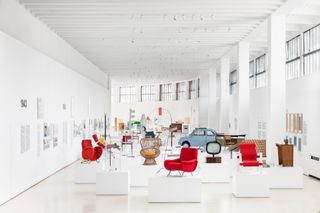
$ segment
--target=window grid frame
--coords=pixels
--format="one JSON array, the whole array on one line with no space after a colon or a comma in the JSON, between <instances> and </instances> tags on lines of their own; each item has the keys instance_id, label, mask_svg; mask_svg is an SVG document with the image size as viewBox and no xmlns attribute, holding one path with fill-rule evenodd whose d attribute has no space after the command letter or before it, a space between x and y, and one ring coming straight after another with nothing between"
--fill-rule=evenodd
<instances>
[{"instance_id":1,"label":"window grid frame","mask_svg":"<svg viewBox=\"0 0 320 213\"><path fill-rule=\"evenodd\" d=\"M154 101L155 97L155 85L142 85L141 88L141 102L145 102Z\"/></svg>"},{"instance_id":2,"label":"window grid frame","mask_svg":"<svg viewBox=\"0 0 320 213\"><path fill-rule=\"evenodd\" d=\"M135 100L136 98L136 90L135 86L127 86L123 87L120 87L119 90L119 103L131 103L137 101Z\"/></svg>"}]
</instances>

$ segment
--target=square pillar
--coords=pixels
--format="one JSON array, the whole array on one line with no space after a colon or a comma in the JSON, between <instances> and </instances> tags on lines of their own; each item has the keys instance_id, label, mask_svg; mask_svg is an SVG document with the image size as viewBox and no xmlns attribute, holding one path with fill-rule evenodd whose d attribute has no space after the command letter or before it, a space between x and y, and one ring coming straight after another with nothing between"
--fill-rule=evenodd
<instances>
[{"instance_id":1,"label":"square pillar","mask_svg":"<svg viewBox=\"0 0 320 213\"><path fill-rule=\"evenodd\" d=\"M219 132L224 133L229 133L229 109L230 89L229 84L230 64L230 59L228 58L221 58L220 61L220 73L221 89L220 108L219 128Z\"/></svg>"},{"instance_id":2,"label":"square pillar","mask_svg":"<svg viewBox=\"0 0 320 213\"><path fill-rule=\"evenodd\" d=\"M275 144L283 142L285 135L285 127L286 105L286 89L285 66L285 43L286 39L285 16L281 14L275 14L269 16L268 21L268 56L269 54L268 61L269 65L268 76L268 101L267 124L267 151L268 161L272 163L277 163L277 152Z\"/></svg>"},{"instance_id":3,"label":"square pillar","mask_svg":"<svg viewBox=\"0 0 320 213\"><path fill-rule=\"evenodd\" d=\"M217 71L215 67L209 71L209 79L208 84L209 89L208 94L208 127L211 128L212 128L217 130L218 126L217 108L216 103L217 105L217 76L216 78Z\"/></svg>"},{"instance_id":4,"label":"square pillar","mask_svg":"<svg viewBox=\"0 0 320 213\"><path fill-rule=\"evenodd\" d=\"M249 43L247 42L239 42L238 47L238 93L237 97L238 107L238 128L237 130L239 134L248 134L249 132L249 78Z\"/></svg>"}]
</instances>

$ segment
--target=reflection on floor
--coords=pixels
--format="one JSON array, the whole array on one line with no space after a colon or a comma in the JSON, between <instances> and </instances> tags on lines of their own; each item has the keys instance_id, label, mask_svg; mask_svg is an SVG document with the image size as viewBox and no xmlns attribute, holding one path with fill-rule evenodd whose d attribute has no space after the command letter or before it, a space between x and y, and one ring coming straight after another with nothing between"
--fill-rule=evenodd
<instances>
[{"instance_id":1,"label":"reflection on floor","mask_svg":"<svg viewBox=\"0 0 320 213\"><path fill-rule=\"evenodd\" d=\"M206 212L215 213L239 213L243 212L266 213L320 213L320 181L308 177L304 177L304 189L300 190L293 189L289 190L271 190L271 198L235 198L231 193L231 184L202 184L202 202L195 204L190 203L170 204L149 204L147 201L147 188L143 187L137 188L131 188L129 196L95 196L95 184L73 184L73 170L74 164L42 182L29 190L0 207L0 213L7 213L82 213L100 212L123 213L129 212L134 213L142 213L146 212L151 213L183 212L202 213Z\"/></svg>"}]
</instances>

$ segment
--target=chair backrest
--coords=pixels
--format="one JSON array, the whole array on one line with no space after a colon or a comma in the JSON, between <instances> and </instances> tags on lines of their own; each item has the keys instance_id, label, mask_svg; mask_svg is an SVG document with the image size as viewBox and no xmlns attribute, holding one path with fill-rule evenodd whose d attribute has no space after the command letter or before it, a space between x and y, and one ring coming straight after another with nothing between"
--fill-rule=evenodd
<instances>
[{"instance_id":1,"label":"chair backrest","mask_svg":"<svg viewBox=\"0 0 320 213\"><path fill-rule=\"evenodd\" d=\"M160 149L161 143L161 139L159 138L144 138L140 140L141 148L144 149Z\"/></svg>"},{"instance_id":2,"label":"chair backrest","mask_svg":"<svg viewBox=\"0 0 320 213\"><path fill-rule=\"evenodd\" d=\"M99 139L97 135L98 134L95 134L91 136L93 137L93 138L96 143L100 142L99 141Z\"/></svg>"},{"instance_id":3,"label":"chair backrest","mask_svg":"<svg viewBox=\"0 0 320 213\"><path fill-rule=\"evenodd\" d=\"M257 160L256 144L254 143L241 143L240 146L240 151L242 159L242 161L253 160Z\"/></svg>"},{"instance_id":4,"label":"chair backrest","mask_svg":"<svg viewBox=\"0 0 320 213\"><path fill-rule=\"evenodd\" d=\"M92 143L90 139L85 139L83 140L82 141L82 149L84 149L88 147L89 147L93 148Z\"/></svg>"},{"instance_id":5,"label":"chair backrest","mask_svg":"<svg viewBox=\"0 0 320 213\"><path fill-rule=\"evenodd\" d=\"M181 147L180 160L182 161L186 161L191 160L198 159L198 150L195 148L189 148L183 147L182 149Z\"/></svg>"},{"instance_id":6,"label":"chair backrest","mask_svg":"<svg viewBox=\"0 0 320 213\"><path fill-rule=\"evenodd\" d=\"M265 157L266 157L266 140L264 139L247 139L241 143L254 143L256 144L256 148L257 154L262 153L262 156Z\"/></svg>"},{"instance_id":7,"label":"chair backrest","mask_svg":"<svg viewBox=\"0 0 320 213\"><path fill-rule=\"evenodd\" d=\"M126 135L123 135L122 139L122 143L126 143L130 140L133 138L129 135L130 136Z\"/></svg>"}]
</instances>

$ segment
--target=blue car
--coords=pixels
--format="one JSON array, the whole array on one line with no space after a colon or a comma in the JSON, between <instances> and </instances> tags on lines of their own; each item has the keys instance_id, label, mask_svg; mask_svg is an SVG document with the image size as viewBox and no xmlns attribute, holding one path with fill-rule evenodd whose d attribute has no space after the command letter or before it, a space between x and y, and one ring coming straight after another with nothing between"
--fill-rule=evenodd
<instances>
[{"instance_id":1,"label":"blue car","mask_svg":"<svg viewBox=\"0 0 320 213\"><path fill-rule=\"evenodd\" d=\"M189 136L181 137L178 143L182 146L185 147L189 147L193 146L198 147L206 147L206 144L209 142L216 141L216 136L217 134L215 130L206 128L196 128Z\"/></svg>"}]
</instances>

